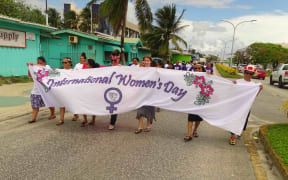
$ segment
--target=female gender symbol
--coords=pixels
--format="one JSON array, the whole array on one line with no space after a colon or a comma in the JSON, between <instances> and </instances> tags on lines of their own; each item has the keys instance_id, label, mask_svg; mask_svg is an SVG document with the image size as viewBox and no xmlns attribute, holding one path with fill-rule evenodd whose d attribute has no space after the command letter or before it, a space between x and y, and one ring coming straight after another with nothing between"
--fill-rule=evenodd
<instances>
[{"instance_id":1,"label":"female gender symbol","mask_svg":"<svg viewBox=\"0 0 288 180\"><path fill-rule=\"evenodd\" d=\"M104 92L104 97L106 102L110 104L110 106L107 106L106 109L107 111L108 109L111 114L114 113L112 112L117 110L117 107L114 107L114 105L120 103L120 102L122 99L122 91L121 93L120 89L116 88L110 88L108 89Z\"/></svg>"}]
</instances>

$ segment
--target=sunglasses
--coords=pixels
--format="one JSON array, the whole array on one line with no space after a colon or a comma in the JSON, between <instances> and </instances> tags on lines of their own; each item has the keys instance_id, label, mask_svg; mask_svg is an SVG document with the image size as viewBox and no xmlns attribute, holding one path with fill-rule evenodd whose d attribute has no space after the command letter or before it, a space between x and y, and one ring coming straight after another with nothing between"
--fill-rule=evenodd
<instances>
[{"instance_id":1,"label":"sunglasses","mask_svg":"<svg viewBox=\"0 0 288 180\"><path fill-rule=\"evenodd\" d=\"M254 73L252 72L245 72L245 74L250 75L254 75Z\"/></svg>"},{"instance_id":2,"label":"sunglasses","mask_svg":"<svg viewBox=\"0 0 288 180\"><path fill-rule=\"evenodd\" d=\"M62 62L62 64L68 64L70 62Z\"/></svg>"},{"instance_id":3,"label":"sunglasses","mask_svg":"<svg viewBox=\"0 0 288 180\"><path fill-rule=\"evenodd\" d=\"M117 60L111 60L111 62L117 62Z\"/></svg>"}]
</instances>

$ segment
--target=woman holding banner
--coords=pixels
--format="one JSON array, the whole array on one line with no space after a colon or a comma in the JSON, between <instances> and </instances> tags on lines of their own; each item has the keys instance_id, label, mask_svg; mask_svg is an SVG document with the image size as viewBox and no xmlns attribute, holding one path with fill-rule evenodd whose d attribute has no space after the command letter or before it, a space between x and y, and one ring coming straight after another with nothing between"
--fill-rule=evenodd
<instances>
[{"instance_id":1,"label":"woman holding banner","mask_svg":"<svg viewBox=\"0 0 288 180\"><path fill-rule=\"evenodd\" d=\"M144 128L144 132L150 132L151 128L150 126L155 118L155 107L151 106L143 106L137 110L137 114L136 119L140 120L139 121L138 125L138 129L135 132L135 134L138 134L142 132L143 128L143 121L145 117L147 120L147 124L145 130ZM155 64L150 56L145 56L143 57L144 67L153 67L153 64Z\"/></svg>"},{"instance_id":2,"label":"woman holding banner","mask_svg":"<svg viewBox=\"0 0 288 180\"><path fill-rule=\"evenodd\" d=\"M70 58L64 58L62 61L62 62L64 69L68 70L72 70L72 62ZM59 126L60 125L64 124L64 117L65 111L65 107L61 107L60 110L60 120L55 124Z\"/></svg>"},{"instance_id":3,"label":"woman holding banner","mask_svg":"<svg viewBox=\"0 0 288 180\"><path fill-rule=\"evenodd\" d=\"M32 116L32 120L31 120L27 122L32 123L36 122L36 120L39 110L40 107L44 107L45 105L43 100L37 87L34 82L34 86L31 92L31 96L30 97L31 101L31 105L33 110ZM37 58L37 64L33 63L27 63L27 66L31 65L35 65L42 66L48 69L51 69L49 65L46 65L46 61L44 57L43 58L42 56ZM50 111L50 115L48 119L50 120L56 118L55 113L55 108L53 107L49 107ZM28 76L31 77L30 71L29 73L28 71Z\"/></svg>"},{"instance_id":4,"label":"woman holding banner","mask_svg":"<svg viewBox=\"0 0 288 180\"><path fill-rule=\"evenodd\" d=\"M81 122L80 126L83 127L84 127L88 124L91 125L95 125L95 123L96 115L92 115L92 121L88 123L87 119L87 115L83 115L84 120L85 121ZM94 68L98 68L101 66L97 63L94 63L96 62L92 59L88 59L86 66L86 69Z\"/></svg>"},{"instance_id":5,"label":"woman holding banner","mask_svg":"<svg viewBox=\"0 0 288 180\"><path fill-rule=\"evenodd\" d=\"M193 114L188 114L188 131L187 136L184 137L185 142L186 141L188 141L192 140L192 134L191 136L192 132L193 122L195 122L195 124L193 132L193 137L199 137L198 132L199 131L197 131L201 121L203 120L199 115ZM205 68L202 65L198 64L194 66L194 72L205 72Z\"/></svg>"},{"instance_id":6,"label":"woman holding banner","mask_svg":"<svg viewBox=\"0 0 288 180\"><path fill-rule=\"evenodd\" d=\"M74 70L86 69L86 56L85 52L82 52L80 58L80 63L77 63L74 68ZM74 114L74 118L73 116L72 121L77 121L79 119L79 115L78 114Z\"/></svg>"}]
</instances>

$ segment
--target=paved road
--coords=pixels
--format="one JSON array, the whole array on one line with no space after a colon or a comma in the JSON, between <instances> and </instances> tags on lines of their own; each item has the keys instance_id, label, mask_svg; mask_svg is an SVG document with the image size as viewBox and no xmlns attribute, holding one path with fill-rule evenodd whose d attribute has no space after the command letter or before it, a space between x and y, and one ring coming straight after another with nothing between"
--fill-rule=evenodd
<instances>
[{"instance_id":1,"label":"paved road","mask_svg":"<svg viewBox=\"0 0 288 180\"><path fill-rule=\"evenodd\" d=\"M132 112L120 115L118 123L118 129L112 132L105 129L109 119L108 117L97 117L96 126L83 128L79 127L79 122L73 122L69 119L73 116L69 115L64 125L60 127L56 127L54 120L47 121L48 111L41 112L39 121L34 124L26 124L30 117L28 115L10 120L0 122L0 171L1 179L123 179L228 179L255 179L253 171L246 148L241 140L236 146L228 145L229 133L202 122L199 132L201 137L195 138L190 142L186 143L182 140L186 132L187 114L171 112L162 110L157 116L158 121L153 124L152 132L135 135L133 132L138 123L134 118L137 112Z\"/></svg>"},{"instance_id":2,"label":"paved road","mask_svg":"<svg viewBox=\"0 0 288 180\"><path fill-rule=\"evenodd\" d=\"M253 79L253 81L262 83L264 88L257 98L252 108L252 113L250 121L249 120L250 127L255 126L259 126L264 124L277 123L288 123L288 120L284 112L279 109L283 105L284 101L288 100L288 87L282 88L281 89L277 87L277 83L273 86L272 87L269 83L269 78L264 79L266 80L261 80Z\"/></svg>"},{"instance_id":3,"label":"paved road","mask_svg":"<svg viewBox=\"0 0 288 180\"><path fill-rule=\"evenodd\" d=\"M182 140L186 132L187 114L161 110L157 115L157 121L153 124L151 132L137 135L133 133L138 124L135 119L136 111L120 115L116 130L111 132L106 130L109 120L108 116L97 117L96 126L83 128L79 127L79 122L71 122L72 114L67 114L65 123L62 127L57 127L54 120L47 120L49 110L45 110L40 113L38 122L34 124L27 124L31 114L6 119L0 119L0 173L1 179L124 179L221 179L255 179L249 155L243 141L239 140L236 146L228 146L229 133L211 126L206 123L202 123L199 130L200 136L187 143ZM268 81L264 81L264 90L257 98L253 107L249 127L258 126L266 122L288 122L279 108L283 100L287 98L287 89L281 89L267 85ZM30 109L22 109L23 113L28 113Z\"/></svg>"}]
</instances>

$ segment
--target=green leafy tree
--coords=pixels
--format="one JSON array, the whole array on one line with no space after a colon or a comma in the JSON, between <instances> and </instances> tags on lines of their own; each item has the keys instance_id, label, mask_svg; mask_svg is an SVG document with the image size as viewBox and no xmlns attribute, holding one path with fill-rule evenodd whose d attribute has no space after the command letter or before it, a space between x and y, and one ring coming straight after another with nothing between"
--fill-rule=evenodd
<instances>
[{"instance_id":1,"label":"green leafy tree","mask_svg":"<svg viewBox=\"0 0 288 180\"><path fill-rule=\"evenodd\" d=\"M25 21L36 23L45 24L45 17L39 9L34 9L29 6L25 4L21 1L9 0L0 0L0 14L11 17L19 19Z\"/></svg>"},{"instance_id":2,"label":"green leafy tree","mask_svg":"<svg viewBox=\"0 0 288 180\"><path fill-rule=\"evenodd\" d=\"M91 12L89 8L87 7L85 7L82 11L80 15L81 21L81 25L80 23L79 29L84 32L90 32L91 24Z\"/></svg>"},{"instance_id":3,"label":"green leafy tree","mask_svg":"<svg viewBox=\"0 0 288 180\"><path fill-rule=\"evenodd\" d=\"M179 44L179 43L184 44L185 47L187 47L187 44L185 40L178 35L180 31L184 29L188 25L181 26L181 20L185 11L184 9L178 18L176 15L176 6L173 4L169 5L167 5L162 8L158 9L155 14L155 17L156 25L152 26L148 32L143 35L143 39L150 49L157 50L159 55L163 57L167 61L170 55L171 57L171 51L169 47L170 46L170 42L172 43L176 50L178 50L182 51L182 49Z\"/></svg>"},{"instance_id":4,"label":"green leafy tree","mask_svg":"<svg viewBox=\"0 0 288 180\"><path fill-rule=\"evenodd\" d=\"M59 12L54 8L49 8L47 12L48 14L48 21L49 25L57 28L60 28L61 22L61 18Z\"/></svg>"},{"instance_id":5,"label":"green leafy tree","mask_svg":"<svg viewBox=\"0 0 288 180\"><path fill-rule=\"evenodd\" d=\"M110 23L113 28L115 35L116 36L117 36L121 28L121 59L123 64L126 64L125 59L124 45L124 41L126 29L127 12L128 8L128 0L106 0L101 4L100 11L101 17L108 17ZM135 3L135 7L136 15L141 32L145 32L147 29L151 27L152 19L152 15L150 7L147 0L131 0L131 2Z\"/></svg>"},{"instance_id":6,"label":"green leafy tree","mask_svg":"<svg viewBox=\"0 0 288 180\"><path fill-rule=\"evenodd\" d=\"M250 57L252 63L256 64L260 64L264 66L265 68L268 64L272 64L274 68L275 67L280 63L284 63L288 62L288 49L282 47L281 45L269 43L253 43L248 47L246 51L247 53Z\"/></svg>"},{"instance_id":7,"label":"green leafy tree","mask_svg":"<svg viewBox=\"0 0 288 180\"><path fill-rule=\"evenodd\" d=\"M75 11L70 10L70 11L65 12L64 15L64 22L63 26L64 28L73 29L77 29L78 23L79 20Z\"/></svg>"}]
</instances>

